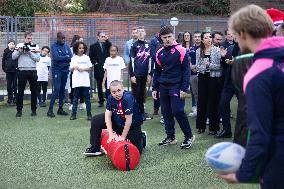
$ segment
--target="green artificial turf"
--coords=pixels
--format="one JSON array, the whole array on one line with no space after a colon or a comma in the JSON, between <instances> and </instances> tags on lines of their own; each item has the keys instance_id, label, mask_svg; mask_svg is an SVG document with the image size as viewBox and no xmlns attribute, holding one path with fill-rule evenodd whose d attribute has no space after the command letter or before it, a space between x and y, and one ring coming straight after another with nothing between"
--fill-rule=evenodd
<instances>
[{"instance_id":1,"label":"green artificial turf","mask_svg":"<svg viewBox=\"0 0 284 189\"><path fill-rule=\"evenodd\" d=\"M89 158L85 158L82 153L89 144L89 134L90 122L86 121L86 116L84 112L79 110L78 119L70 122L69 117L63 117L57 116L53 119L47 118L46 115L47 108L38 108L38 117L30 117L30 106L25 104L22 118L15 118L15 107L0 106L0 188L81 188L132 188L136 189L145 188L164 188L213 189L235 189L239 188L243 189L247 188L250 189L259 188L258 185L229 185L216 177L214 173L206 164L204 157L207 148L221 140L214 139L206 134L200 135L196 135L196 141L190 150L180 150L179 145L164 147L160 147L156 144L165 137L163 127L159 122L158 117L150 121L145 122L142 129L148 132L149 145L142 155L139 166L135 170L128 172L121 172L114 168L107 156ZM103 109L97 108L97 104L93 102L93 115L103 111ZM182 133L177 125L177 138L180 144L183 139ZM152 100L148 99L147 110L150 114L152 111ZM196 132L194 119L190 118L190 122L195 134ZM235 118L236 106L235 99L232 105L232 110ZM189 104L190 98L187 101L187 113L189 108ZM231 120L234 124L235 119Z\"/></svg>"}]
</instances>

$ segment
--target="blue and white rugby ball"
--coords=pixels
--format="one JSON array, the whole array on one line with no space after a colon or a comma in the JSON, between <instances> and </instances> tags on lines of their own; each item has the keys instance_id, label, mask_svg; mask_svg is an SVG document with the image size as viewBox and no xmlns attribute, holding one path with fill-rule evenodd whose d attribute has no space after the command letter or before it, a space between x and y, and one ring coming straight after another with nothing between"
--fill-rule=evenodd
<instances>
[{"instance_id":1,"label":"blue and white rugby ball","mask_svg":"<svg viewBox=\"0 0 284 189\"><path fill-rule=\"evenodd\" d=\"M206 160L209 167L210 166L214 171L218 172L227 173L232 173L236 172L239 168L244 157L245 153L245 149L241 146L237 144L230 142L221 142L214 145L208 149L205 155Z\"/></svg>"}]
</instances>

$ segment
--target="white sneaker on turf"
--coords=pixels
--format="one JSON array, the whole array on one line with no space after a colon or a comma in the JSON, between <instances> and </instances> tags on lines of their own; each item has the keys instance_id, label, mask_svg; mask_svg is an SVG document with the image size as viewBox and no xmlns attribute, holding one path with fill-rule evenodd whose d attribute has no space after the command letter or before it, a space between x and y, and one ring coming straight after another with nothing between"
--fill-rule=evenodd
<instances>
[{"instance_id":1,"label":"white sneaker on turf","mask_svg":"<svg viewBox=\"0 0 284 189\"><path fill-rule=\"evenodd\" d=\"M180 146L181 149L189 149L192 145L195 140L195 135L191 135L193 136L190 138L185 138L185 139L181 145Z\"/></svg>"},{"instance_id":2,"label":"white sneaker on turf","mask_svg":"<svg viewBox=\"0 0 284 189\"><path fill-rule=\"evenodd\" d=\"M165 118L161 117L160 122L162 124L164 124L164 119Z\"/></svg>"},{"instance_id":3,"label":"white sneaker on turf","mask_svg":"<svg viewBox=\"0 0 284 189\"><path fill-rule=\"evenodd\" d=\"M82 110L86 110L86 104L84 103L80 103L79 109Z\"/></svg>"}]
</instances>

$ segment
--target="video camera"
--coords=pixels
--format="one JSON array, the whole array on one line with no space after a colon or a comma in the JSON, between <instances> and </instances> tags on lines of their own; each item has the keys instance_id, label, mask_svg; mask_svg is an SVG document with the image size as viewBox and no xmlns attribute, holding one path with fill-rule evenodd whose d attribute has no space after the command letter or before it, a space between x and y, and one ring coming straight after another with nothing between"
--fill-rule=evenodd
<instances>
[{"instance_id":1,"label":"video camera","mask_svg":"<svg viewBox=\"0 0 284 189\"><path fill-rule=\"evenodd\" d=\"M24 52L26 52L30 51L31 46L32 47L36 47L36 44L26 43L25 42L23 47L22 47Z\"/></svg>"}]
</instances>

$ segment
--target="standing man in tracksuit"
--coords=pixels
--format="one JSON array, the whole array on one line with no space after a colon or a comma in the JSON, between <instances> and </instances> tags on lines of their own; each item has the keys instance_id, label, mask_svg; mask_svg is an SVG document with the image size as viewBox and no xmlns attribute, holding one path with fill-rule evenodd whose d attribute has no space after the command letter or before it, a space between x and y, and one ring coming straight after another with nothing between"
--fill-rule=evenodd
<instances>
[{"instance_id":1,"label":"standing man in tracksuit","mask_svg":"<svg viewBox=\"0 0 284 189\"><path fill-rule=\"evenodd\" d=\"M189 79L190 75L188 59L188 53L185 48L175 42L173 32L170 26L163 26L160 31L161 39L163 40L164 46L156 52L156 63L157 61L154 77L152 96L155 100L157 97L157 91L159 90L160 94L160 98L162 113L164 117L164 121L167 137L158 144L163 145L175 144L178 142L175 138L175 127L174 129L175 122L174 117L177 120L184 134L185 139L184 140L180 147L183 149L189 149L194 141L195 137L192 133L187 116L184 110L186 93L187 93L189 85Z\"/></svg>"},{"instance_id":2,"label":"standing man in tracksuit","mask_svg":"<svg viewBox=\"0 0 284 189\"><path fill-rule=\"evenodd\" d=\"M32 33L30 32L25 32L24 37L24 43L20 43L16 46L15 50L12 55L12 59L14 60L18 60L18 84L17 107L17 112L16 117L21 117L22 115L23 103L24 91L28 80L30 86L31 96L31 112L32 110L31 116L36 116L37 102L37 78L36 64L40 59L40 51L38 45L32 43L33 39Z\"/></svg>"},{"instance_id":3,"label":"standing man in tracksuit","mask_svg":"<svg viewBox=\"0 0 284 189\"><path fill-rule=\"evenodd\" d=\"M227 50L226 59L224 62L222 60L221 62L223 69L224 84L223 86L219 107L220 115L222 119L223 130L217 134L216 134L215 138L231 138L232 136L231 127L230 116L231 112L230 107L230 103L234 95L237 95L237 91L234 85L233 84L231 75L232 65L234 57L236 57L240 54L240 50L238 44L239 43L234 43L234 45L229 46Z\"/></svg>"},{"instance_id":4,"label":"standing man in tracksuit","mask_svg":"<svg viewBox=\"0 0 284 189\"><path fill-rule=\"evenodd\" d=\"M65 94L65 87L66 85L69 72L70 63L72 56L72 52L70 48L65 41L65 36L62 32L58 32L57 35L57 42L54 43L51 48L52 62L52 75L53 85L54 89L51 97L49 109L47 113L47 116L52 118L56 116L53 112L53 107L58 96L59 100L59 108L57 112L58 116L59 115L67 116L69 114L63 110L63 106Z\"/></svg>"},{"instance_id":5,"label":"standing man in tracksuit","mask_svg":"<svg viewBox=\"0 0 284 189\"><path fill-rule=\"evenodd\" d=\"M149 119L149 118L145 112L144 105L144 93L146 89L146 84L151 82L153 71L152 73L153 67L153 61L151 60L150 51L151 51L149 43L145 40L145 37L146 33L144 27L139 27L138 30L138 40L132 45L130 53L131 61L131 63L129 67L129 72L131 80L133 92L138 104L140 112L141 112L144 118L144 120Z\"/></svg>"}]
</instances>

